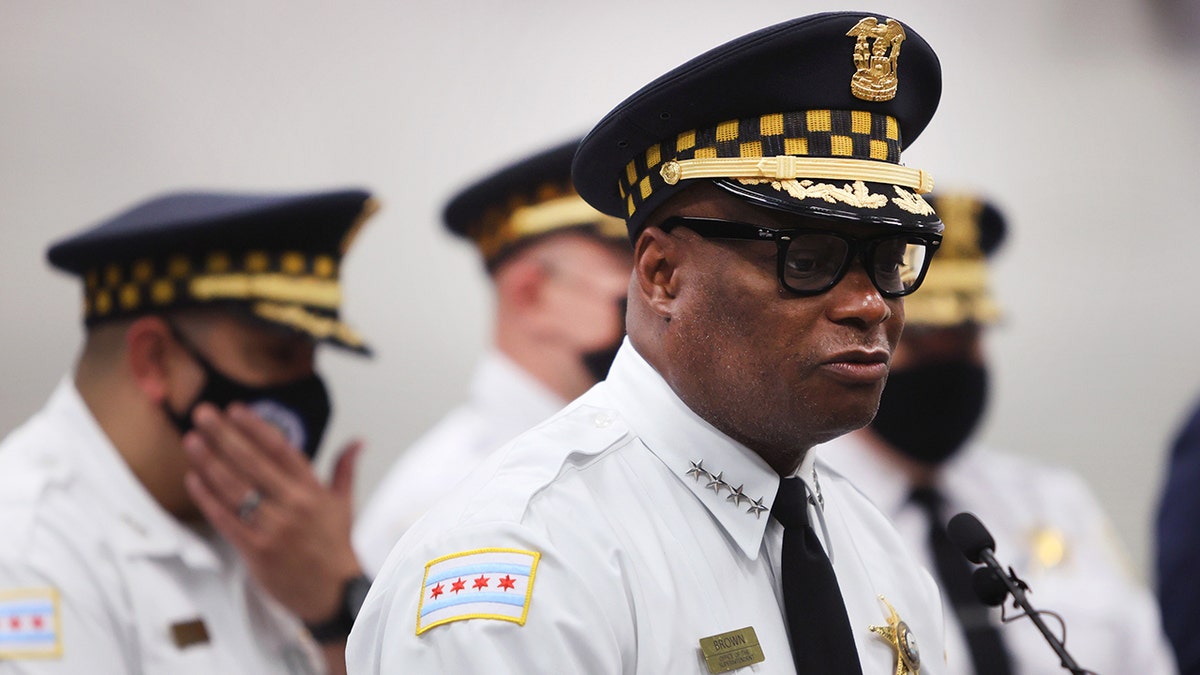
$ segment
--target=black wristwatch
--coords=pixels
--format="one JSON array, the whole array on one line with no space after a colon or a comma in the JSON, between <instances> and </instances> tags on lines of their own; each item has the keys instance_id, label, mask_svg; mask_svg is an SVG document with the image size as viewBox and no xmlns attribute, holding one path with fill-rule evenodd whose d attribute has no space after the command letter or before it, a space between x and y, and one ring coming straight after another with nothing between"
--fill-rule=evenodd
<instances>
[{"instance_id":1,"label":"black wristwatch","mask_svg":"<svg viewBox=\"0 0 1200 675\"><path fill-rule=\"evenodd\" d=\"M363 574L346 581L343 587L338 612L331 619L315 624L305 624L315 641L322 644L342 641L347 638L370 588L372 580Z\"/></svg>"}]
</instances>

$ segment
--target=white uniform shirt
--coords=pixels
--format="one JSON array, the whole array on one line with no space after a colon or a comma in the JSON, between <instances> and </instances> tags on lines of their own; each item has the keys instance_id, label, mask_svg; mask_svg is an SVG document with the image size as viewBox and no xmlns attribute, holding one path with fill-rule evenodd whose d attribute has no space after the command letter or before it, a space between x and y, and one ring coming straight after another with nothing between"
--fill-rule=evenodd
<instances>
[{"instance_id":1,"label":"white uniform shirt","mask_svg":"<svg viewBox=\"0 0 1200 675\"><path fill-rule=\"evenodd\" d=\"M1031 587L1029 599L1036 608L1060 613L1068 628L1066 646L1079 665L1105 675L1122 673L1171 674L1176 670L1162 631L1157 607L1151 594L1135 581L1106 516L1085 483L1073 472L973 446L945 464L938 486L945 498L948 515L966 510L976 514L995 538L997 560L1015 570ZM922 509L907 500L912 488L879 460L861 438L852 434L818 447L819 457L851 480L890 517L924 565L934 568L928 545L928 525ZM1018 675L1054 675L1064 672L1056 656L1031 621L1024 619L997 627ZM956 617L948 610L947 638L950 672L972 673L969 653ZM1058 622L1048 616L1045 623L1057 632Z\"/></svg>"},{"instance_id":2,"label":"white uniform shirt","mask_svg":"<svg viewBox=\"0 0 1200 675\"><path fill-rule=\"evenodd\" d=\"M391 549L409 527L468 473L503 444L557 412L565 402L499 351L493 351L484 358L472 378L468 400L449 413L398 458L378 485L354 524L353 543L365 570L371 575L378 573Z\"/></svg>"},{"instance_id":3,"label":"white uniform shirt","mask_svg":"<svg viewBox=\"0 0 1200 675\"><path fill-rule=\"evenodd\" d=\"M88 674L292 674L325 672L322 660L301 624L252 582L232 547L215 535L205 538L171 518L140 484L104 434L70 381L62 382L45 408L0 444L0 528L6 543L0 547L0 620L10 632L0 634L0 674ZM39 631L28 630L35 621Z\"/></svg>"},{"instance_id":4,"label":"white uniform shirt","mask_svg":"<svg viewBox=\"0 0 1200 675\"><path fill-rule=\"evenodd\" d=\"M605 382L495 454L404 536L373 586L352 633L347 652L349 673L512 673L679 674L707 672L699 640L752 626L765 660L735 673L794 674L785 622L779 569L784 529L769 514L780 478L758 455L724 435L688 409L653 368L625 342ZM944 674L941 604L932 578L914 562L888 521L846 481L807 460L797 474L823 500L824 510L811 505L810 515L835 568L864 673L895 673L897 651L870 626L887 626L886 597L921 646L923 675ZM712 473L688 476L694 461Z\"/></svg>"}]
</instances>

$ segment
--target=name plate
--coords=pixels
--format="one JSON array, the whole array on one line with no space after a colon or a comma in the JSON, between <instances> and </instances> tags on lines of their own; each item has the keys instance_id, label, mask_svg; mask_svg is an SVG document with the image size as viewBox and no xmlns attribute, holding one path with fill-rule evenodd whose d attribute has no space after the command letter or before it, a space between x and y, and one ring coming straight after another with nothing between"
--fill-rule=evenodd
<instances>
[{"instance_id":1,"label":"name plate","mask_svg":"<svg viewBox=\"0 0 1200 675\"><path fill-rule=\"evenodd\" d=\"M208 643L210 638L205 624L202 619L196 619L172 624L170 628L174 642L179 649L185 649L191 646Z\"/></svg>"},{"instance_id":2,"label":"name plate","mask_svg":"<svg viewBox=\"0 0 1200 675\"><path fill-rule=\"evenodd\" d=\"M699 642L709 673L722 673L762 662L765 658L753 627L747 627L712 636L701 638Z\"/></svg>"}]
</instances>

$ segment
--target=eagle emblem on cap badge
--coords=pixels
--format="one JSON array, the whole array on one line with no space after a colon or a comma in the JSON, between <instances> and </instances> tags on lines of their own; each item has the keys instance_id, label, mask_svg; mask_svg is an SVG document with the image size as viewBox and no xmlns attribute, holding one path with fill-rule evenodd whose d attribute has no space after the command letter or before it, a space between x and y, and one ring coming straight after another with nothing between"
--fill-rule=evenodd
<instances>
[{"instance_id":1,"label":"eagle emblem on cap badge","mask_svg":"<svg viewBox=\"0 0 1200 675\"><path fill-rule=\"evenodd\" d=\"M882 595L878 597L888 609L887 626L869 626L870 631L878 635L888 642L897 653L895 675L920 675L920 654L917 642L907 624L901 620L896 610Z\"/></svg>"},{"instance_id":2,"label":"eagle emblem on cap badge","mask_svg":"<svg viewBox=\"0 0 1200 675\"><path fill-rule=\"evenodd\" d=\"M867 17L859 21L846 35L856 38L853 59L857 70L851 81L851 89L854 96L866 101L887 101L895 97L898 86L897 65L901 43L907 38L903 26L897 21L890 18L881 23L877 18Z\"/></svg>"}]
</instances>

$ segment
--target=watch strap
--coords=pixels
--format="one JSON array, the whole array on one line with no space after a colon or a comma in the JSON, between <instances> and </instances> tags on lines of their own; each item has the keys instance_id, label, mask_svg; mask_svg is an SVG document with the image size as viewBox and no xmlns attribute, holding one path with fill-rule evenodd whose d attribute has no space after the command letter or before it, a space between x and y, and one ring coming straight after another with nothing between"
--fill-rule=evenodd
<instances>
[{"instance_id":1,"label":"watch strap","mask_svg":"<svg viewBox=\"0 0 1200 675\"><path fill-rule=\"evenodd\" d=\"M360 609L366 594L363 590L371 585L371 579L364 574L347 580L343 585L337 613L327 620L316 623L304 623L315 641L322 644L341 641L347 638Z\"/></svg>"}]
</instances>

